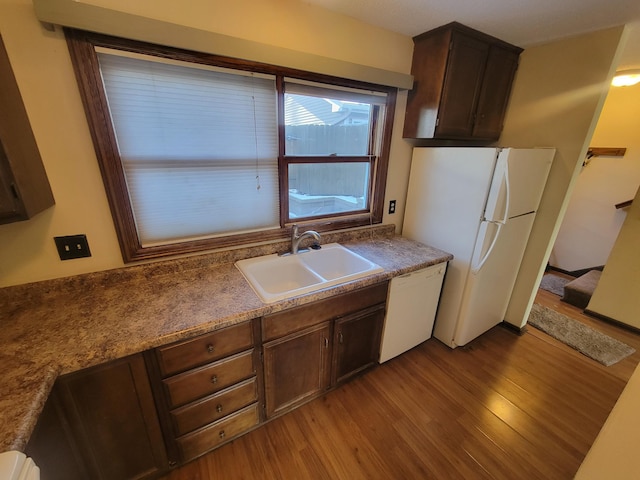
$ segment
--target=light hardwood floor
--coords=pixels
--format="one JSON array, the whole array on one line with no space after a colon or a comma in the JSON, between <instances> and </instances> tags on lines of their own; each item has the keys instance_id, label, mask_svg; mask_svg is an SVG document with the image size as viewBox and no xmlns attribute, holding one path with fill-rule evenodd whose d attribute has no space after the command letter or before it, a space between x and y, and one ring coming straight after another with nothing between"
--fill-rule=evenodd
<instances>
[{"instance_id":1,"label":"light hardwood floor","mask_svg":"<svg viewBox=\"0 0 640 480\"><path fill-rule=\"evenodd\" d=\"M348 384L170 473L164 480L255 479L543 479L547 480L572 478L640 359L639 352L612 366L606 368L531 327L521 336L499 326L462 348L451 350L436 340L431 339L407 353L378 367ZM640 335L586 316L551 293L540 290L536 301L578 319L640 350Z\"/></svg>"}]
</instances>

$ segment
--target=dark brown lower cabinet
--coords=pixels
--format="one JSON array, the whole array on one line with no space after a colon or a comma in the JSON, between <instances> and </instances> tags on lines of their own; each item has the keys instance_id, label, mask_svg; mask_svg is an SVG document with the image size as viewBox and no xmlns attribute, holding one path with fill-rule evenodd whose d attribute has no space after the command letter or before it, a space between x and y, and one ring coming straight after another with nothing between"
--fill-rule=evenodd
<instances>
[{"instance_id":1,"label":"dark brown lower cabinet","mask_svg":"<svg viewBox=\"0 0 640 480\"><path fill-rule=\"evenodd\" d=\"M168 469L168 461L143 357L139 354L103 365L83 370L60 378L48 405L27 450L39 465L43 479L62 478L69 480L79 479L119 480L150 478ZM56 431L56 426L64 431L63 435Z\"/></svg>"},{"instance_id":2,"label":"dark brown lower cabinet","mask_svg":"<svg viewBox=\"0 0 640 480\"><path fill-rule=\"evenodd\" d=\"M343 382L362 371L376 364L378 360L381 336L385 313L385 305L379 305L364 311L336 320L334 336L334 356L332 380L332 384L338 384Z\"/></svg>"},{"instance_id":3,"label":"dark brown lower cabinet","mask_svg":"<svg viewBox=\"0 0 640 480\"><path fill-rule=\"evenodd\" d=\"M174 466L182 464L208 452L259 426L265 420L287 412L336 386L377 363L384 317L388 282L382 283L258 318L213 332L59 377L25 451L40 467L43 480L137 480L157 478Z\"/></svg>"},{"instance_id":4,"label":"dark brown lower cabinet","mask_svg":"<svg viewBox=\"0 0 640 480\"><path fill-rule=\"evenodd\" d=\"M336 386L377 363L379 355L380 342L385 312L385 306L388 283L384 282L376 285L267 316L263 318L263 333L266 341L263 345L265 400L265 411L268 418L284 413Z\"/></svg>"},{"instance_id":5,"label":"dark brown lower cabinet","mask_svg":"<svg viewBox=\"0 0 640 480\"><path fill-rule=\"evenodd\" d=\"M264 365L266 416L269 417L290 409L329 388L331 360L330 352L331 334L331 322L325 322L318 325L264 344Z\"/></svg>"},{"instance_id":6,"label":"dark brown lower cabinet","mask_svg":"<svg viewBox=\"0 0 640 480\"><path fill-rule=\"evenodd\" d=\"M260 342L260 317L251 320L219 329L215 331L148 351L145 356L158 411L165 437L170 466L182 464L210 451L258 426L264 418L261 407L263 388L259 349L254 347Z\"/></svg>"},{"instance_id":7,"label":"dark brown lower cabinet","mask_svg":"<svg viewBox=\"0 0 640 480\"><path fill-rule=\"evenodd\" d=\"M59 400L56 389L54 390L48 399L39 418L25 451L26 455L34 459L41 471L41 479L46 480L72 480L89 478L83 459L71 432Z\"/></svg>"}]
</instances>

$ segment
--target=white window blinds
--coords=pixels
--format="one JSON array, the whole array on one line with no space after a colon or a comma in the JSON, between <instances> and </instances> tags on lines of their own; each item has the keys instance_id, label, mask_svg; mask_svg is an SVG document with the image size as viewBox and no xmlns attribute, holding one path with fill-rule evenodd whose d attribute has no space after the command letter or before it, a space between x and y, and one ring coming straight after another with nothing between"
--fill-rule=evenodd
<instances>
[{"instance_id":1,"label":"white window blinds","mask_svg":"<svg viewBox=\"0 0 640 480\"><path fill-rule=\"evenodd\" d=\"M144 246L279 227L279 214L277 157L278 152L276 90L274 78L146 57L99 49L98 58L139 237Z\"/></svg>"}]
</instances>

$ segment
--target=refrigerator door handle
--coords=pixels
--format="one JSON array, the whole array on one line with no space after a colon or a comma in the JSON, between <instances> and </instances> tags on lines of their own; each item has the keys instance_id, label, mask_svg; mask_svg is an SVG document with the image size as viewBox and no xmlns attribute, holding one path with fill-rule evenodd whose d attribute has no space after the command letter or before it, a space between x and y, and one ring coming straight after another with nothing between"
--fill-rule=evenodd
<instances>
[{"instance_id":1,"label":"refrigerator door handle","mask_svg":"<svg viewBox=\"0 0 640 480\"><path fill-rule=\"evenodd\" d=\"M504 172L503 180L505 185L505 202L504 215L501 223L504 225L509 218L510 204L510 190L509 167L509 163L508 159L505 159Z\"/></svg>"},{"instance_id":2,"label":"refrigerator door handle","mask_svg":"<svg viewBox=\"0 0 640 480\"><path fill-rule=\"evenodd\" d=\"M508 159L504 159L504 165L501 183L504 184L504 190L505 194L504 199L504 205L503 218L500 220L489 220L483 218L484 222L495 225L497 228L490 245L485 254L475 266L472 266L471 271L473 274L477 274L489 258L496 244L502 228L507 223L509 216L510 200L509 164Z\"/></svg>"},{"instance_id":3,"label":"refrigerator door handle","mask_svg":"<svg viewBox=\"0 0 640 480\"><path fill-rule=\"evenodd\" d=\"M496 222L500 222L505 223L510 216L511 204L511 187L508 158L505 158L506 154L501 154L498 158L494 173L494 177L490 187L483 217L483 221Z\"/></svg>"},{"instance_id":4,"label":"refrigerator door handle","mask_svg":"<svg viewBox=\"0 0 640 480\"><path fill-rule=\"evenodd\" d=\"M492 224L497 227L496 233L494 235L491 243L485 254L477 264L470 269L473 274L477 274L486 262L490 256L496 244L502 228L506 222L498 221L492 222L486 222Z\"/></svg>"}]
</instances>

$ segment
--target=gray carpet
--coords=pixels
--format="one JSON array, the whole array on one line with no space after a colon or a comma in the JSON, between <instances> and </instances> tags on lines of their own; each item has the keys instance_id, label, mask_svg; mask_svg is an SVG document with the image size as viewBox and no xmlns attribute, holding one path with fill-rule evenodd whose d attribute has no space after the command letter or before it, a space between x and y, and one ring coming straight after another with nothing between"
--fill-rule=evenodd
<instances>
[{"instance_id":1,"label":"gray carpet","mask_svg":"<svg viewBox=\"0 0 640 480\"><path fill-rule=\"evenodd\" d=\"M546 273L548 274L544 274L540 284L540 288L560 296L564 296L564 287L570 280L555 275L550 273Z\"/></svg>"},{"instance_id":2,"label":"gray carpet","mask_svg":"<svg viewBox=\"0 0 640 480\"><path fill-rule=\"evenodd\" d=\"M606 366L612 365L635 352L633 348L613 338L599 332L581 323L555 311L534 303L529 317L528 323L577 350L588 357L593 359Z\"/></svg>"}]
</instances>

